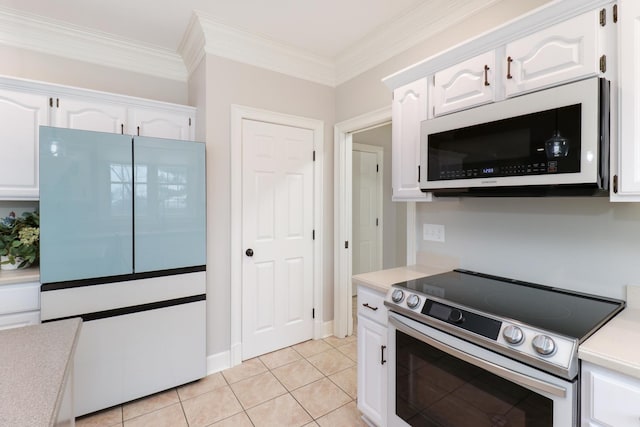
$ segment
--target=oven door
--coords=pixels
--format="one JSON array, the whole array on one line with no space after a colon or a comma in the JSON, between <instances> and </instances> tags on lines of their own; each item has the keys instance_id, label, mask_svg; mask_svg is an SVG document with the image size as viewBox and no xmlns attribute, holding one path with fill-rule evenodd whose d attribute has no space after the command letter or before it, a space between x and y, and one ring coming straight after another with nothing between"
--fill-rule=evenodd
<instances>
[{"instance_id":1,"label":"oven door","mask_svg":"<svg viewBox=\"0 0 640 427\"><path fill-rule=\"evenodd\" d=\"M389 387L388 402L389 426L420 426L457 427L461 426L490 427L564 427L577 425L577 380L572 382L556 377L395 313L390 312L388 333L389 363Z\"/></svg>"}]
</instances>

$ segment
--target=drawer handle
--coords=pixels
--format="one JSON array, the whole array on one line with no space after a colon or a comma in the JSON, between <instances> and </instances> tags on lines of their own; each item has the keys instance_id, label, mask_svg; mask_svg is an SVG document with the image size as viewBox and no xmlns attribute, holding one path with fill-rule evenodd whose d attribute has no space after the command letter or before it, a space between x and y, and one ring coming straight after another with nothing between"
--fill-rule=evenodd
<instances>
[{"instance_id":1,"label":"drawer handle","mask_svg":"<svg viewBox=\"0 0 640 427\"><path fill-rule=\"evenodd\" d=\"M490 69L488 65L485 65L484 68L484 84L485 86L489 86L490 84L488 80L488 72Z\"/></svg>"},{"instance_id":2,"label":"drawer handle","mask_svg":"<svg viewBox=\"0 0 640 427\"><path fill-rule=\"evenodd\" d=\"M513 61L512 57L510 55L507 59L507 79L512 79L513 77L511 74L511 64Z\"/></svg>"},{"instance_id":3,"label":"drawer handle","mask_svg":"<svg viewBox=\"0 0 640 427\"><path fill-rule=\"evenodd\" d=\"M384 352L387 346L381 345L381 365L383 365L387 362L384 357Z\"/></svg>"},{"instance_id":4,"label":"drawer handle","mask_svg":"<svg viewBox=\"0 0 640 427\"><path fill-rule=\"evenodd\" d=\"M378 309L378 307L375 307L371 306L367 303L363 303L363 306L370 309L374 311L377 311Z\"/></svg>"}]
</instances>

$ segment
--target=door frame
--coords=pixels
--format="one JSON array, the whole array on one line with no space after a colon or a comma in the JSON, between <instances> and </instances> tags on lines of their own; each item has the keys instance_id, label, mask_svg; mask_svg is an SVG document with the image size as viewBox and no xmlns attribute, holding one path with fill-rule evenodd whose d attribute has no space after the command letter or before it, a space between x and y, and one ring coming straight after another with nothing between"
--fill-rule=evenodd
<instances>
[{"instance_id":1,"label":"door frame","mask_svg":"<svg viewBox=\"0 0 640 427\"><path fill-rule=\"evenodd\" d=\"M376 212L379 223L376 229L376 237L377 253L376 266L378 270L383 268L383 228L384 224L383 193L383 178L384 164L383 147L360 143L352 143L352 151L358 151L376 154L376 159L379 169L376 178L376 191L377 195Z\"/></svg>"},{"instance_id":2,"label":"door frame","mask_svg":"<svg viewBox=\"0 0 640 427\"><path fill-rule=\"evenodd\" d=\"M314 198L313 228L315 232L315 238L313 242L313 305L315 312L313 327L313 339L320 339L323 335L323 222L323 165L324 143L324 121L233 104L231 108L230 151L231 216L230 245L231 270L230 315L231 325L230 348L230 366L236 366L242 362L242 264L243 257L242 235L242 121L246 119L287 126L313 130L313 145L315 153L314 172Z\"/></svg>"},{"instance_id":3,"label":"door frame","mask_svg":"<svg viewBox=\"0 0 640 427\"><path fill-rule=\"evenodd\" d=\"M353 147L352 134L389 123L392 118L391 105L384 107L339 123L334 126L334 336L339 337L345 337L353 334L352 291L352 267L351 262L352 252L350 247L345 248L345 242L352 242L352 211L351 206L352 200L352 151ZM407 265L415 264L416 235L415 220L415 203L407 201Z\"/></svg>"}]
</instances>

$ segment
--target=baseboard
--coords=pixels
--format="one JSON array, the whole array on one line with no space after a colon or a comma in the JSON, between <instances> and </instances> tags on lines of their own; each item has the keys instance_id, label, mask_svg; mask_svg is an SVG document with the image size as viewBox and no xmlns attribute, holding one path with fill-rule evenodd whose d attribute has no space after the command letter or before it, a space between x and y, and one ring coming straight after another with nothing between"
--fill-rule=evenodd
<instances>
[{"instance_id":1,"label":"baseboard","mask_svg":"<svg viewBox=\"0 0 640 427\"><path fill-rule=\"evenodd\" d=\"M332 336L334 333L334 321L332 320L330 321L324 322L323 325L322 338L329 337L327 336Z\"/></svg>"},{"instance_id":2,"label":"baseboard","mask_svg":"<svg viewBox=\"0 0 640 427\"><path fill-rule=\"evenodd\" d=\"M222 371L231 367L231 351L225 351L213 355L207 356L207 375L209 375Z\"/></svg>"}]
</instances>

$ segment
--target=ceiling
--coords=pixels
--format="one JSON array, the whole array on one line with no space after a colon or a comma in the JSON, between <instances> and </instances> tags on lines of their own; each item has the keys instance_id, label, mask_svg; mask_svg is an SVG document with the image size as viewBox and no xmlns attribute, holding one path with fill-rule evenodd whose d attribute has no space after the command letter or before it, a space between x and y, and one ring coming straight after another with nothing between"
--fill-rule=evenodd
<instances>
[{"instance_id":1,"label":"ceiling","mask_svg":"<svg viewBox=\"0 0 640 427\"><path fill-rule=\"evenodd\" d=\"M324 84L335 86L377 65L456 23L501 0L108 0L0 0L0 44L111 66L183 81L199 62L198 49L203 47L194 36L193 23L198 22L205 27L205 51L209 53Z\"/></svg>"},{"instance_id":2,"label":"ceiling","mask_svg":"<svg viewBox=\"0 0 640 427\"><path fill-rule=\"evenodd\" d=\"M0 0L2 6L41 16L175 51L178 47L194 10L200 11L218 22L269 38L326 57L334 57L361 39L430 0L224 0L54 0Z\"/></svg>"}]
</instances>

